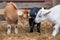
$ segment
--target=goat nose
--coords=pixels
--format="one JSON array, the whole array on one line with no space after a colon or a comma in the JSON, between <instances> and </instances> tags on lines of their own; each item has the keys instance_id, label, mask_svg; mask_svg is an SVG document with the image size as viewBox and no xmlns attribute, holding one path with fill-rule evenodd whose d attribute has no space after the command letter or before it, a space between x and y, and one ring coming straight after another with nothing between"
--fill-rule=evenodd
<instances>
[{"instance_id":1,"label":"goat nose","mask_svg":"<svg viewBox=\"0 0 60 40\"><path fill-rule=\"evenodd\" d=\"M39 23L39 20L35 19L35 23Z\"/></svg>"}]
</instances>

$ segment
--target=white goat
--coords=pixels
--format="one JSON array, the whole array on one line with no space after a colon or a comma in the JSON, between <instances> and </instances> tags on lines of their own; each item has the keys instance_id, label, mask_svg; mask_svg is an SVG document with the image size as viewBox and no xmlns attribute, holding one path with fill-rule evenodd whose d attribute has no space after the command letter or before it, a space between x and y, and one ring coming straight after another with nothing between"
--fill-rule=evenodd
<instances>
[{"instance_id":1,"label":"white goat","mask_svg":"<svg viewBox=\"0 0 60 40\"><path fill-rule=\"evenodd\" d=\"M47 19L51 21L55 24L53 28L54 28L53 33L52 31L52 36L54 36L54 38L59 31L60 25L60 5L57 5L55 6L50 9L43 9L45 8L40 9L35 19L35 22L38 23L39 23L44 20Z\"/></svg>"}]
</instances>

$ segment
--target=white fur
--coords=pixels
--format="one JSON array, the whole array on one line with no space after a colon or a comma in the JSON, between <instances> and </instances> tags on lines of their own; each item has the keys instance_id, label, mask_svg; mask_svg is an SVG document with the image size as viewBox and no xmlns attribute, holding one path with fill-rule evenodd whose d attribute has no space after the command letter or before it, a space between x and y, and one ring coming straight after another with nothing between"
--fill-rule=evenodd
<instances>
[{"instance_id":1,"label":"white fur","mask_svg":"<svg viewBox=\"0 0 60 40\"><path fill-rule=\"evenodd\" d=\"M14 29L15 34L19 34L18 33L17 25L15 25L14 27L15 31Z\"/></svg>"},{"instance_id":2,"label":"white fur","mask_svg":"<svg viewBox=\"0 0 60 40\"><path fill-rule=\"evenodd\" d=\"M55 24L54 28L55 28L53 31L52 36L57 36L55 35L59 32L60 20L60 5L57 5L55 6L48 10L49 9L43 9L45 8L40 9L35 19L36 24L37 23L41 23L40 22L46 19L50 20ZM45 16L45 14L49 12L50 10L51 12ZM40 17L39 18L39 16L40 16Z\"/></svg>"},{"instance_id":3,"label":"white fur","mask_svg":"<svg viewBox=\"0 0 60 40\"><path fill-rule=\"evenodd\" d=\"M7 34L10 35L11 33L11 25L9 23L7 26Z\"/></svg>"},{"instance_id":4,"label":"white fur","mask_svg":"<svg viewBox=\"0 0 60 40\"><path fill-rule=\"evenodd\" d=\"M18 10L17 13L18 16L22 16L23 15L22 11Z\"/></svg>"}]
</instances>

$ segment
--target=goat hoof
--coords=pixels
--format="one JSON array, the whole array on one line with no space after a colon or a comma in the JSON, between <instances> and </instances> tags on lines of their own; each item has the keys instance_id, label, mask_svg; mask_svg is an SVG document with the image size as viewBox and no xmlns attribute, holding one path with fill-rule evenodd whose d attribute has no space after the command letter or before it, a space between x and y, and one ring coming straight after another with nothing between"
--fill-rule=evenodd
<instances>
[{"instance_id":1,"label":"goat hoof","mask_svg":"<svg viewBox=\"0 0 60 40\"><path fill-rule=\"evenodd\" d=\"M15 30L15 34L18 34L18 30L16 28Z\"/></svg>"},{"instance_id":2,"label":"goat hoof","mask_svg":"<svg viewBox=\"0 0 60 40\"><path fill-rule=\"evenodd\" d=\"M32 33L34 31L29 31Z\"/></svg>"},{"instance_id":3,"label":"goat hoof","mask_svg":"<svg viewBox=\"0 0 60 40\"><path fill-rule=\"evenodd\" d=\"M40 33L40 32L41 31L37 32Z\"/></svg>"},{"instance_id":4,"label":"goat hoof","mask_svg":"<svg viewBox=\"0 0 60 40\"><path fill-rule=\"evenodd\" d=\"M40 33L40 32L39 31L39 33Z\"/></svg>"},{"instance_id":5,"label":"goat hoof","mask_svg":"<svg viewBox=\"0 0 60 40\"><path fill-rule=\"evenodd\" d=\"M8 36L9 35L11 34L11 30L9 28L7 31Z\"/></svg>"},{"instance_id":6,"label":"goat hoof","mask_svg":"<svg viewBox=\"0 0 60 40\"><path fill-rule=\"evenodd\" d=\"M40 31L36 31L39 32L40 34Z\"/></svg>"}]
</instances>

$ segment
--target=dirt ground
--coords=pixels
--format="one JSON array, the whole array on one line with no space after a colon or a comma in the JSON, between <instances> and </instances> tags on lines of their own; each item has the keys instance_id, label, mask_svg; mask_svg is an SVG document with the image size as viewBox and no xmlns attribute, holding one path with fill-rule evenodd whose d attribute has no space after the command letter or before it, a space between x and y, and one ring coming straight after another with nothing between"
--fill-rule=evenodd
<instances>
[{"instance_id":1,"label":"dirt ground","mask_svg":"<svg viewBox=\"0 0 60 40\"><path fill-rule=\"evenodd\" d=\"M16 35L14 32L14 28L12 26L12 32L10 36L6 34L6 22L4 21L5 22L0 22L0 40L60 40L60 32L58 33L56 37L52 37L51 35L53 27L51 22L49 21L45 21L41 23L41 29L40 27L41 33L38 33L35 26L34 31L35 32L31 33L29 31L29 27L24 27L24 28L19 25L18 26L19 34Z\"/></svg>"}]
</instances>

